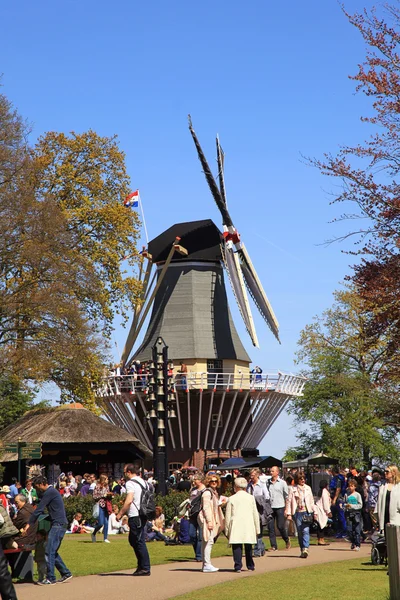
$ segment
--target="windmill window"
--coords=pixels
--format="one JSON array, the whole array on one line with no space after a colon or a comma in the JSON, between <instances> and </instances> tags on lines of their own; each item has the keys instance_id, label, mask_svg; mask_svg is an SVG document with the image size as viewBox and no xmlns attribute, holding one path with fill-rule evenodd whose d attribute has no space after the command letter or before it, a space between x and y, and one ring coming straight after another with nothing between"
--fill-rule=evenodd
<instances>
[{"instance_id":1,"label":"windmill window","mask_svg":"<svg viewBox=\"0 0 400 600\"><path fill-rule=\"evenodd\" d=\"M212 427L219 427L219 428L223 426L223 422L222 416L221 414L220 418L217 412L216 414L212 414ZM219 417L219 419L217 418Z\"/></svg>"}]
</instances>

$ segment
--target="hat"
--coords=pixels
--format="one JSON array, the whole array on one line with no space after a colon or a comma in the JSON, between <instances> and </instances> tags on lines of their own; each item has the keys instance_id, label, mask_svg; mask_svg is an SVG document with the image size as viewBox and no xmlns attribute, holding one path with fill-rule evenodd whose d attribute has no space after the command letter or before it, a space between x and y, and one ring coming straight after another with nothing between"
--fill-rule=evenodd
<instances>
[{"instance_id":1,"label":"hat","mask_svg":"<svg viewBox=\"0 0 400 600\"><path fill-rule=\"evenodd\" d=\"M10 487L6 485L5 485L0 488L0 492L7 494L10 493Z\"/></svg>"}]
</instances>

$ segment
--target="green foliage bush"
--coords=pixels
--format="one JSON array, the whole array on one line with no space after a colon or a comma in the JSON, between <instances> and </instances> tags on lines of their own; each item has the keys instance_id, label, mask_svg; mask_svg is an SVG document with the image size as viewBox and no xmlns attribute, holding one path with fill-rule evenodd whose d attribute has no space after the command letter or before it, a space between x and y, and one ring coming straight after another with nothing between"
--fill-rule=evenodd
<instances>
[{"instance_id":1,"label":"green foliage bush","mask_svg":"<svg viewBox=\"0 0 400 600\"><path fill-rule=\"evenodd\" d=\"M90 494L84 497L80 496L71 496L65 499L64 502L69 525L71 523L76 513L80 512L86 522L93 525L96 522L92 515L95 502ZM112 500L112 504L117 504L119 508L124 503L125 495L115 495Z\"/></svg>"},{"instance_id":2,"label":"green foliage bush","mask_svg":"<svg viewBox=\"0 0 400 600\"><path fill-rule=\"evenodd\" d=\"M84 496L86 497L76 496L71 496L63 501L64 503L68 520L68 523L71 523L75 514L79 511L88 524L94 524L95 520L92 515L94 505L94 501L91 495ZM185 491L181 492L170 490L167 496L156 495L156 505L161 506L167 523L170 523L176 514L179 506L183 501L189 497L189 493ZM125 499L125 495L117 495L112 498L112 504L116 504L121 507Z\"/></svg>"},{"instance_id":3,"label":"green foliage bush","mask_svg":"<svg viewBox=\"0 0 400 600\"><path fill-rule=\"evenodd\" d=\"M181 503L189 497L189 492L181 491L170 490L167 496L156 495L156 505L163 507L163 512L165 516L166 523L170 523L177 513L177 509Z\"/></svg>"}]
</instances>

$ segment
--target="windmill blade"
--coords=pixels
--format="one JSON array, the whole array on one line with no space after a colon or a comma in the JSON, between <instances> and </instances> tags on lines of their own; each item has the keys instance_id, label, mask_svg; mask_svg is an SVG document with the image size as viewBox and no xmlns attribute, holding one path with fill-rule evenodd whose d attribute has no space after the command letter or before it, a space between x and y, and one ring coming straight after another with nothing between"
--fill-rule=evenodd
<instances>
[{"instance_id":1,"label":"windmill blade","mask_svg":"<svg viewBox=\"0 0 400 600\"><path fill-rule=\"evenodd\" d=\"M226 269L233 293L237 302L241 315L254 346L259 348L258 340L249 303L241 269L237 253L233 252L233 249L225 244L224 243L221 247L224 265Z\"/></svg>"},{"instance_id":2,"label":"windmill blade","mask_svg":"<svg viewBox=\"0 0 400 600\"><path fill-rule=\"evenodd\" d=\"M219 138L217 135L216 140L217 154L218 174L220 194L225 205L227 208L226 191L224 177L224 153L220 145Z\"/></svg>"},{"instance_id":3,"label":"windmill blade","mask_svg":"<svg viewBox=\"0 0 400 600\"><path fill-rule=\"evenodd\" d=\"M248 253L242 241L237 251L240 258L241 267L246 284L250 294L260 313L267 323L278 341L280 342L279 335L279 324L265 292L252 263Z\"/></svg>"},{"instance_id":4,"label":"windmill blade","mask_svg":"<svg viewBox=\"0 0 400 600\"><path fill-rule=\"evenodd\" d=\"M201 147L198 139L192 125L191 118L189 114L189 129L196 147L199 159L202 165L204 173L212 195L222 216L223 224L228 227L233 225L224 200L213 176L210 168Z\"/></svg>"}]
</instances>

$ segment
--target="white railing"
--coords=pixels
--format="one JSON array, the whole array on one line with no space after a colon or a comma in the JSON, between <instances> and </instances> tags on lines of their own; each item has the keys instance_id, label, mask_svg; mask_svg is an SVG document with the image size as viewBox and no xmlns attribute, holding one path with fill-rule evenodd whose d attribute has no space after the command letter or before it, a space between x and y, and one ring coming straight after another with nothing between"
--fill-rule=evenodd
<instances>
[{"instance_id":1,"label":"white railing","mask_svg":"<svg viewBox=\"0 0 400 600\"><path fill-rule=\"evenodd\" d=\"M192 389L230 390L245 390L266 392L273 391L294 396L301 396L306 381L304 378L296 375L279 372L246 375L239 373L189 372L185 374L175 374L173 380L174 391L188 391ZM124 393L134 394L146 391L149 385L148 380L152 376L148 374L136 375L123 375L111 374L103 379L103 383L97 391L100 396L120 395Z\"/></svg>"}]
</instances>

